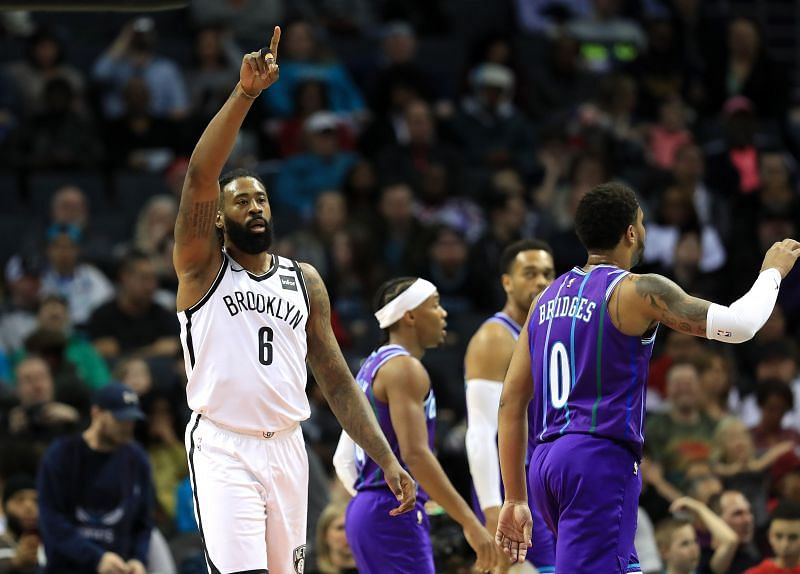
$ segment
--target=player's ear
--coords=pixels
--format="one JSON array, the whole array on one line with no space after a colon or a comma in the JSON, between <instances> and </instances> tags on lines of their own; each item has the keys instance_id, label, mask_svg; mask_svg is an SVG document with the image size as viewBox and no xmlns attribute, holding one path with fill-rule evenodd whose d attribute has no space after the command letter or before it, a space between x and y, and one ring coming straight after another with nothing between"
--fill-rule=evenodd
<instances>
[{"instance_id":1,"label":"player's ear","mask_svg":"<svg viewBox=\"0 0 800 574\"><path fill-rule=\"evenodd\" d=\"M503 288L506 293L509 293L511 289L511 278L510 274L504 272L501 276L501 280Z\"/></svg>"},{"instance_id":2,"label":"player's ear","mask_svg":"<svg viewBox=\"0 0 800 574\"><path fill-rule=\"evenodd\" d=\"M221 229L223 229L223 215L221 210L218 210L216 214L215 223L216 228Z\"/></svg>"}]
</instances>

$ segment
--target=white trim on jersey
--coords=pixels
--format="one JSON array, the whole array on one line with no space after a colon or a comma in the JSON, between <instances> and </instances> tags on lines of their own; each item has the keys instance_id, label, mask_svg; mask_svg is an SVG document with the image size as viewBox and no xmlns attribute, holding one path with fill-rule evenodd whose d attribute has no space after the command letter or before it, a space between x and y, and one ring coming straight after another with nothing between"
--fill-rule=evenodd
<instances>
[{"instance_id":1,"label":"white trim on jersey","mask_svg":"<svg viewBox=\"0 0 800 574\"><path fill-rule=\"evenodd\" d=\"M309 312L309 301L301 269L295 261L273 255L270 269L260 276L249 272L223 251L223 261L215 279L208 291L196 304L178 314L188 382L186 390L188 404L191 409L228 428L244 432L278 432L310 417L310 409L305 391L307 371L306 366L307 341L306 328Z\"/></svg>"}]
</instances>

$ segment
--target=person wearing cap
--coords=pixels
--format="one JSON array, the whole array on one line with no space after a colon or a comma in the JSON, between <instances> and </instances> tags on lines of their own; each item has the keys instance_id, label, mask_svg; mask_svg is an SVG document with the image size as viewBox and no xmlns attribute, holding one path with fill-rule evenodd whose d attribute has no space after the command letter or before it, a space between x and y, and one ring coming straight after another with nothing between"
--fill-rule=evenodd
<instances>
[{"instance_id":1,"label":"person wearing cap","mask_svg":"<svg viewBox=\"0 0 800 574\"><path fill-rule=\"evenodd\" d=\"M324 190L337 189L344 183L345 178L357 159L355 153L339 150L337 130L340 122L335 114L325 111L314 112L306 120L303 127L307 144L307 152L290 157L284 161L275 185L275 191L279 203L304 216L310 216L317 196Z\"/></svg>"},{"instance_id":2,"label":"person wearing cap","mask_svg":"<svg viewBox=\"0 0 800 574\"><path fill-rule=\"evenodd\" d=\"M26 337L36 329L36 310L39 305L40 280L42 265L39 259L33 256L25 254L18 254L11 257L5 265L4 275L7 288L6 302L0 308L0 351L9 355L21 349Z\"/></svg>"},{"instance_id":3,"label":"person wearing cap","mask_svg":"<svg viewBox=\"0 0 800 574\"><path fill-rule=\"evenodd\" d=\"M46 230L47 246L46 253L47 265L41 279L41 291L43 295L54 293L64 296L69 304L71 322L77 326L82 326L88 319L94 309L114 295L114 288L108 278L95 266L80 261L81 230L77 226L70 224L53 224Z\"/></svg>"},{"instance_id":4,"label":"person wearing cap","mask_svg":"<svg viewBox=\"0 0 800 574\"><path fill-rule=\"evenodd\" d=\"M144 418L136 392L121 383L112 383L93 394L90 426L83 433L56 440L43 457L37 479L37 489L39 493L39 524L47 560L42 574L144 574L151 537L154 493L150 467L145 451L133 441L134 422Z\"/></svg>"},{"instance_id":5,"label":"person wearing cap","mask_svg":"<svg viewBox=\"0 0 800 574\"><path fill-rule=\"evenodd\" d=\"M36 484L33 478L27 475L19 474L8 478L2 490L2 510L6 517L7 529L5 533L0 536L0 574L33 574L37 571L40 542L38 531L38 510Z\"/></svg>"},{"instance_id":6,"label":"person wearing cap","mask_svg":"<svg viewBox=\"0 0 800 574\"><path fill-rule=\"evenodd\" d=\"M434 499L463 529L465 538L477 555L476 569L482 572L490 571L496 564L497 556L490 534L466 502L456 490L438 462L433 451L436 417L436 400L429 375L420 361L427 350L438 347L445 340L447 311L441 306L438 290L435 285L421 278L401 277L384 282L375 296L375 317L386 335L384 343L365 360L355 379L373 406L380 426L403 465L419 482L415 511L399 519L388 516L395 498L384 484L377 465L343 430L333 459L337 474L347 491L354 495L346 512L345 531L360 574L403 574L408 572L430 574L434 572L434 558L425 503Z\"/></svg>"},{"instance_id":7,"label":"person wearing cap","mask_svg":"<svg viewBox=\"0 0 800 574\"><path fill-rule=\"evenodd\" d=\"M465 150L464 164L496 169L511 166L527 174L531 172L534 160L532 130L527 120L513 104L515 77L510 69L500 64L484 63L474 68L470 73L471 94L465 98L453 121L452 128L457 141Z\"/></svg>"}]
</instances>

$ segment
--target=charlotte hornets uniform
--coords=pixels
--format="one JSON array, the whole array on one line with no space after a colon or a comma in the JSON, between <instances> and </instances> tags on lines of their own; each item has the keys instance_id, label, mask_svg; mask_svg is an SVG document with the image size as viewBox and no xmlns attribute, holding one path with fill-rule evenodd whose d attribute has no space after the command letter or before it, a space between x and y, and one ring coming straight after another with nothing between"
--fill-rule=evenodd
<instances>
[{"instance_id":1,"label":"charlotte hornets uniform","mask_svg":"<svg viewBox=\"0 0 800 574\"><path fill-rule=\"evenodd\" d=\"M529 319L529 336L534 394L529 421L529 440L534 449L529 472L529 485L536 503L547 521L556 531L556 571L580 574L586 572L641 572L633 545L641 483L638 467L642 454L646 382L655 333L646 338L622 334L612 322L606 307L613 291L629 273L611 265L597 265L588 272L576 267L560 277L543 292Z\"/></svg>"},{"instance_id":2,"label":"charlotte hornets uniform","mask_svg":"<svg viewBox=\"0 0 800 574\"><path fill-rule=\"evenodd\" d=\"M250 273L223 251L221 267L210 289L199 302L178 314L187 376L187 402L193 412L185 434L197 521L203 538L210 572L302 573L305 557L308 467L300 423L311 415L306 393L306 324L309 313L309 301L301 269L296 262L273 254L271 268L261 276Z\"/></svg>"},{"instance_id":3,"label":"charlotte hornets uniform","mask_svg":"<svg viewBox=\"0 0 800 574\"><path fill-rule=\"evenodd\" d=\"M347 538L357 564L358 571L362 574L434 574L433 552L429 534L429 522L423 505L429 498L422 488L418 488L415 510L395 517L389 516L389 511L397 506L397 500L386 484L381 468L356 445L356 461L358 476L355 486L357 493L348 506L345 522ZM406 349L398 345L385 345L373 352L364 362L356 377L357 382L368 398L380 426L393 452L402 465L407 469L401 457L399 444L392 424L388 404L377 399L373 391L373 383L380 368L393 358L411 355ZM429 446L432 451L435 431L436 401L432 388L425 399L425 408Z\"/></svg>"},{"instance_id":4,"label":"charlotte hornets uniform","mask_svg":"<svg viewBox=\"0 0 800 574\"><path fill-rule=\"evenodd\" d=\"M528 490L528 500L533 520L532 545L526 556L526 560L535 566L541 574L546 574L554 571L555 557L555 540L552 532L543 519L541 513L533 503L529 487ZM514 341L518 340L521 330L521 326L513 320L510 316L503 312L497 312L486 320L483 324L494 323L503 326L512 336ZM471 500L473 509L482 524L486 522L477 493L473 487ZM532 444L529 440L529 447L526 459L526 469L531 458ZM529 419L532 413L529 406Z\"/></svg>"}]
</instances>

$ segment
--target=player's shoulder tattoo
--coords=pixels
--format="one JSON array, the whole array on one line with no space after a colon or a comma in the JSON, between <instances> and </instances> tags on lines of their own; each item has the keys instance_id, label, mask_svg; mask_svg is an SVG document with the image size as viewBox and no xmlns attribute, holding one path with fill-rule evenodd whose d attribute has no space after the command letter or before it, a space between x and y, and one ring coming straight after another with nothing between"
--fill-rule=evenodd
<instances>
[{"instance_id":1,"label":"player's shoulder tattoo","mask_svg":"<svg viewBox=\"0 0 800 574\"><path fill-rule=\"evenodd\" d=\"M646 274L632 276L636 293L650 305L656 312L659 321L674 329L697 335L703 335L705 331L705 325L709 303L703 300L689 295L675 283L667 278L656 274Z\"/></svg>"}]
</instances>

